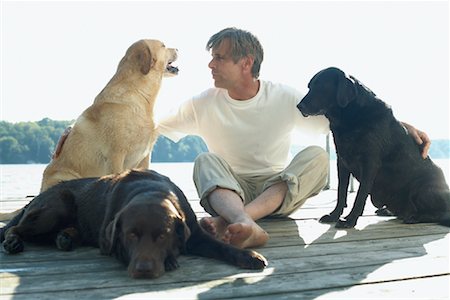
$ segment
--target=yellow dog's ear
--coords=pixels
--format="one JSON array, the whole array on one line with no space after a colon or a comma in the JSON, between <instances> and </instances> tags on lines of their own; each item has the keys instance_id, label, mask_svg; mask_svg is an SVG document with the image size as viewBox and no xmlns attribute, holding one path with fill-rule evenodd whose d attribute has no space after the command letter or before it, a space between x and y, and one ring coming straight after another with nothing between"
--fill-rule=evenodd
<instances>
[{"instance_id":1,"label":"yellow dog's ear","mask_svg":"<svg viewBox=\"0 0 450 300\"><path fill-rule=\"evenodd\" d=\"M152 57L152 53L148 46L144 40L139 40L141 41L136 42L128 48L125 55L119 63L118 67L117 72L121 69L128 65L129 67L134 68L139 68L139 70L143 75L147 75L153 66L155 61Z\"/></svg>"},{"instance_id":2,"label":"yellow dog's ear","mask_svg":"<svg viewBox=\"0 0 450 300\"><path fill-rule=\"evenodd\" d=\"M139 44L138 48L136 49L137 53L136 58L137 56L138 65L140 66L140 70L143 75L147 75L152 67L153 67L154 61L153 61L151 52L148 46L145 42L141 41Z\"/></svg>"}]
</instances>

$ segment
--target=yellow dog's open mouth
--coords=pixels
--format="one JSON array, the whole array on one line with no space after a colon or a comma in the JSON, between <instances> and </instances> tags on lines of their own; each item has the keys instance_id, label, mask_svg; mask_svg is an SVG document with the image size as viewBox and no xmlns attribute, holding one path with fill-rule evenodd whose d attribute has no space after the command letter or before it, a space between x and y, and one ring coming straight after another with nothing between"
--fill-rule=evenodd
<instances>
[{"instance_id":1,"label":"yellow dog's open mouth","mask_svg":"<svg viewBox=\"0 0 450 300\"><path fill-rule=\"evenodd\" d=\"M177 75L179 71L178 67L174 66L172 66L173 61L169 61L166 67L166 73L168 73L172 75Z\"/></svg>"}]
</instances>

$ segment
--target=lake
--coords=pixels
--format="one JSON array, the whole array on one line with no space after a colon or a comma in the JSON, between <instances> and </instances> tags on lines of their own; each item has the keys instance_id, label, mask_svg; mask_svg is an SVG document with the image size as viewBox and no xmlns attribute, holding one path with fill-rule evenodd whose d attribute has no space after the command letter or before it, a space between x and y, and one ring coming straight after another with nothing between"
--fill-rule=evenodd
<instances>
[{"instance_id":1,"label":"lake","mask_svg":"<svg viewBox=\"0 0 450 300\"><path fill-rule=\"evenodd\" d=\"M27 196L33 196L38 194L39 192L43 171L46 165L44 164L18 164L12 165L4 164L0 166L0 200L24 198ZM189 199L193 199L198 198L192 178L193 163L190 162L186 163L152 163L151 168L167 176L180 187ZM434 159L433 161L442 168L448 183L450 178L450 160L446 159ZM330 178L331 188L336 188L337 184L336 169L336 160L331 160Z\"/></svg>"},{"instance_id":2,"label":"lake","mask_svg":"<svg viewBox=\"0 0 450 300\"><path fill-rule=\"evenodd\" d=\"M33 196L39 194L43 171L47 164L2 164L0 167L0 201L10 199L24 198L27 196ZM188 198L197 198L195 187L192 180L193 163L152 163L151 166L154 170L169 177L181 188Z\"/></svg>"}]
</instances>

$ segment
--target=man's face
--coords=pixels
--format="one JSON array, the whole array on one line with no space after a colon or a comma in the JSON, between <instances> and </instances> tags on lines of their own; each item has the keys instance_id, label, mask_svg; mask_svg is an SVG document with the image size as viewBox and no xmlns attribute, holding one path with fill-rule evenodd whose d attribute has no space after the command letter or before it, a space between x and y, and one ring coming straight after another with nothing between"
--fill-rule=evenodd
<instances>
[{"instance_id":1,"label":"man's face","mask_svg":"<svg viewBox=\"0 0 450 300\"><path fill-rule=\"evenodd\" d=\"M207 66L211 69L215 87L227 89L233 88L238 81L242 79L242 59L235 63L231 55L230 47L230 43L228 39L224 39L219 45L212 49L211 53L213 58Z\"/></svg>"}]
</instances>

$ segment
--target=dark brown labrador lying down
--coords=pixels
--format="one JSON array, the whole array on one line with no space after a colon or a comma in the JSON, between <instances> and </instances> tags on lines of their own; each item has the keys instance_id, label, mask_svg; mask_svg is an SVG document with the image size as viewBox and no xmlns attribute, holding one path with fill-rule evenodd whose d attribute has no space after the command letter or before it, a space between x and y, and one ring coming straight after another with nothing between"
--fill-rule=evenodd
<instances>
[{"instance_id":1,"label":"dark brown labrador lying down","mask_svg":"<svg viewBox=\"0 0 450 300\"><path fill-rule=\"evenodd\" d=\"M256 251L239 249L215 239L204 231L199 225L194 213L182 191L166 177L154 171L140 171L134 170L115 175L111 175L98 178L77 179L60 183L37 196L26 207L22 213L8 223L3 230L1 239L5 250L10 253L17 253L24 250L24 241L44 242L55 241L58 248L62 250L71 250L79 244L99 247L102 254L114 256L128 266L128 274L134 278L155 278L178 267L177 256L181 253L190 254L213 258L247 269L263 269L267 264L266 259Z\"/></svg>"},{"instance_id":2,"label":"dark brown labrador lying down","mask_svg":"<svg viewBox=\"0 0 450 300\"><path fill-rule=\"evenodd\" d=\"M391 109L372 92L353 77L347 78L342 70L335 68L328 68L317 73L308 84L309 91L297 106L303 115L325 115L329 120L336 147L338 174L338 199L336 208L328 215L322 217L320 222L336 222L336 227L347 228L354 227L363 211L367 197L370 193L372 203L382 211L386 209L407 223L428 222L436 222L450 227L450 192L442 171L428 156L425 160L421 156L421 150L399 121L395 118ZM349 215L342 220L338 220L346 206L347 191L350 174L353 174L360 184L354 205Z\"/></svg>"}]
</instances>

